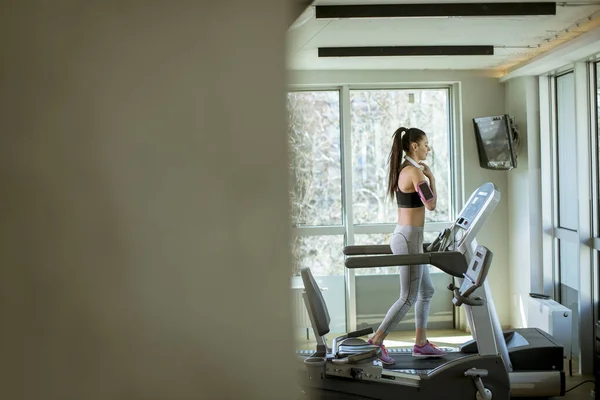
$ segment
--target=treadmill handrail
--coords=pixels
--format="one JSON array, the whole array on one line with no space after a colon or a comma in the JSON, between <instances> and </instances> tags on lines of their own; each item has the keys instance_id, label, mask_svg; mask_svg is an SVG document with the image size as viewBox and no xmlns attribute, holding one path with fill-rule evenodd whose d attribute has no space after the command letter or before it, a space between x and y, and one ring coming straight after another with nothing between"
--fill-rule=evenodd
<instances>
[{"instance_id":1,"label":"treadmill handrail","mask_svg":"<svg viewBox=\"0 0 600 400\"><path fill-rule=\"evenodd\" d=\"M468 267L465 255L456 251L447 251L443 252L435 252L404 255L386 255L364 256L347 257L345 261L345 266L350 269L363 268L370 268L391 266L410 265L429 264L434 266L454 277L463 278L463 274L467 271Z\"/></svg>"},{"instance_id":2,"label":"treadmill handrail","mask_svg":"<svg viewBox=\"0 0 600 400\"><path fill-rule=\"evenodd\" d=\"M359 256L346 258L345 265L348 269L362 268L369 268L393 266L404 265L409 265L428 264L430 261L430 256L426 253L420 254L396 255Z\"/></svg>"},{"instance_id":3,"label":"treadmill handrail","mask_svg":"<svg viewBox=\"0 0 600 400\"><path fill-rule=\"evenodd\" d=\"M380 255L393 254L390 245L349 245L344 247L343 254L347 256L370 255ZM428 248L432 243L423 243L423 252L432 252Z\"/></svg>"},{"instance_id":4,"label":"treadmill handrail","mask_svg":"<svg viewBox=\"0 0 600 400\"><path fill-rule=\"evenodd\" d=\"M344 247L343 253L346 255L370 255L389 254L393 254L390 245L349 245Z\"/></svg>"}]
</instances>

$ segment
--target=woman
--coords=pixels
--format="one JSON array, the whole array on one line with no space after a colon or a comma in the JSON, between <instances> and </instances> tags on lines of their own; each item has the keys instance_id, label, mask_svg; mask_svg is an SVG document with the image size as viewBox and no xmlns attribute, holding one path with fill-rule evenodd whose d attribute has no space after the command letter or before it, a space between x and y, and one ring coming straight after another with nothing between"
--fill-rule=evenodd
<instances>
[{"instance_id":1,"label":"woman","mask_svg":"<svg viewBox=\"0 0 600 400\"><path fill-rule=\"evenodd\" d=\"M426 134L417 128L408 128L401 127L393 134L393 143L389 158L388 194L393 198L395 195L398 206L398 217L397 224L391 239L391 249L394 254L414 254L423 252L423 236L425 216L425 208L431 211L436 208L436 190L435 179L428 166L423 163L430 150ZM430 301L434 293L434 289L429 273L427 265L399 266L401 290L400 297L390 308L380 326L369 342L382 348L379 357L384 364L394 364L394 359L389 356L383 342L389 333L406 314L412 305L415 304L416 341L412 355L421 358L443 356L447 354L427 341L426 330ZM402 163L402 156L403 151L405 155Z\"/></svg>"}]
</instances>

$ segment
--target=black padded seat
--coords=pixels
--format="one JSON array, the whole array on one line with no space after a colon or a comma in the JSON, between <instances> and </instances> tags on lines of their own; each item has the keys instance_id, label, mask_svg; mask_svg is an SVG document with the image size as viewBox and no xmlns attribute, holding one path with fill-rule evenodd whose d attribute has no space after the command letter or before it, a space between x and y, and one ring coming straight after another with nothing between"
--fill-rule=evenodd
<instances>
[{"instance_id":1,"label":"black padded seat","mask_svg":"<svg viewBox=\"0 0 600 400\"><path fill-rule=\"evenodd\" d=\"M306 293L308 314L311 315L314 323L315 335L323 337L330 332L330 317L327 306L320 289L309 267L301 268L301 275ZM332 358L339 359L343 359L355 355L357 360L364 360L364 357L371 358L375 358L380 350L378 346L372 345L366 341L357 337L372 332L372 329L347 333L335 338L333 342L333 346L331 353ZM351 363L354 357L349 359Z\"/></svg>"}]
</instances>

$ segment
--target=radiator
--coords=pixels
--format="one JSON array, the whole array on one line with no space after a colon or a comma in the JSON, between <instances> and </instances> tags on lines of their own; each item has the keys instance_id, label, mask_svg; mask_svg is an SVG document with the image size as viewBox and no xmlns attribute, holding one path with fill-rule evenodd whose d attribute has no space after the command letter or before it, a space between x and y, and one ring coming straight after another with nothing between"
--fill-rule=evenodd
<instances>
[{"instance_id":1,"label":"radiator","mask_svg":"<svg viewBox=\"0 0 600 400\"><path fill-rule=\"evenodd\" d=\"M572 356L572 313L570 309L551 299L546 300L529 297L528 314L528 327L541 329L551 335L557 342L563 346L564 350L564 356L570 360Z\"/></svg>"},{"instance_id":2,"label":"radiator","mask_svg":"<svg viewBox=\"0 0 600 400\"><path fill-rule=\"evenodd\" d=\"M302 329L306 329L307 338L308 340L309 330L312 326L303 298L302 293L304 292L304 288L292 288L292 310L294 326L296 328Z\"/></svg>"}]
</instances>

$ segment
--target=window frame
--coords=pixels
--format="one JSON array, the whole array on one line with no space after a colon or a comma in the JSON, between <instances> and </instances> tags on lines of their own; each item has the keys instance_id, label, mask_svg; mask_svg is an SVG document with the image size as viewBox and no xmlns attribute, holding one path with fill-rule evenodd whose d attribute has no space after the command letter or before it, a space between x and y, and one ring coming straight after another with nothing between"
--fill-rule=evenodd
<instances>
[{"instance_id":1,"label":"window frame","mask_svg":"<svg viewBox=\"0 0 600 400\"><path fill-rule=\"evenodd\" d=\"M591 107L590 120L591 133L590 138L591 160L591 209L592 221L596 221L591 230L590 246L593 254L591 262L592 268L592 289L594 306L593 313L594 321L600 320L599 299L600 301L600 196L600 101L599 97L600 93L600 58L590 61L590 81L592 82L590 90L590 103Z\"/></svg>"},{"instance_id":2,"label":"window frame","mask_svg":"<svg viewBox=\"0 0 600 400\"><path fill-rule=\"evenodd\" d=\"M353 84L337 85L303 84L289 85L286 93L313 91L338 91L340 98L340 153L342 194L342 226L291 226L291 236L343 235L345 245L353 245L355 234L371 234L390 233L395 227L395 222L381 223L355 224L352 202L352 146L350 90L446 90L448 105L448 136L449 151L448 155L451 181L448 186L450 192L449 219L445 222L432 222L426 223L424 228L425 232L439 232L445 228L450 227L463 204L462 188L461 151L461 135L456 133L460 131L460 83L432 83L428 84ZM356 326L356 315L355 270L343 268L346 285L346 312L347 330L354 330Z\"/></svg>"},{"instance_id":3,"label":"window frame","mask_svg":"<svg viewBox=\"0 0 600 400\"><path fill-rule=\"evenodd\" d=\"M578 309L579 313L579 336L573 340L579 340L579 354L574 354L578 358L579 370L586 374L591 371L593 351L593 324L595 311L593 305L594 266L592 245L592 216L594 212L591 206L593 193L590 180L593 170L590 156L593 140L593 135L597 135L596 125L597 111L593 108L596 84L592 80L594 76L593 63L586 61L566 65L539 77L540 123L542 211L543 229L542 247L543 261L543 281L544 291L560 302L560 285L561 281L558 246L561 239L578 245L579 265ZM576 176L578 187L578 213L576 230L559 227L558 209L557 116L557 101L556 78L570 72L574 73L576 151L577 155Z\"/></svg>"}]
</instances>

